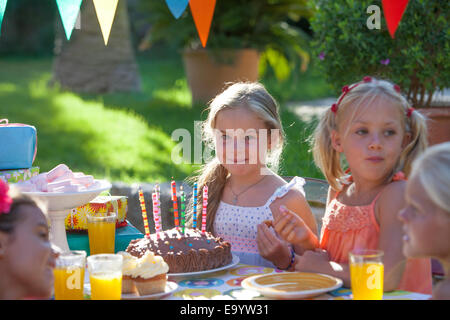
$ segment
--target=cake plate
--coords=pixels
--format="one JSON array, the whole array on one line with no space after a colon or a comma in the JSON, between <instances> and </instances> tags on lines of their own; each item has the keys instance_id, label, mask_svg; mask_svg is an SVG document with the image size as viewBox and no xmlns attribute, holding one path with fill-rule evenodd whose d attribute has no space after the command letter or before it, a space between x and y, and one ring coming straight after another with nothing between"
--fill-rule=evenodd
<instances>
[{"instance_id":1,"label":"cake plate","mask_svg":"<svg viewBox=\"0 0 450 320\"><path fill-rule=\"evenodd\" d=\"M65 226L65 219L72 209L73 209L88 203L96 197L102 192L111 189L111 183L105 180L93 180L100 182L100 186L98 188L84 191L67 193L37 192L22 192L22 193L39 199L47 204L48 208L48 214L50 221L50 241L64 251L70 251L68 244Z\"/></svg>"}]
</instances>

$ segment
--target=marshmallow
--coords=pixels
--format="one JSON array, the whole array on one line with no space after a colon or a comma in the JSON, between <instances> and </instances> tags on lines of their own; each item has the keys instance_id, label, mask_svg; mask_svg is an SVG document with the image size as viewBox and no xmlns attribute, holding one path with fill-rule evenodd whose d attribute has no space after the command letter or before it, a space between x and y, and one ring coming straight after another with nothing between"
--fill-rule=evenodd
<instances>
[{"instance_id":1,"label":"marshmallow","mask_svg":"<svg viewBox=\"0 0 450 320\"><path fill-rule=\"evenodd\" d=\"M68 186L72 185L72 180L68 179L66 180L62 180L57 182L53 182L49 183L47 187L49 192L52 192L57 189L61 187Z\"/></svg>"},{"instance_id":2,"label":"marshmallow","mask_svg":"<svg viewBox=\"0 0 450 320\"><path fill-rule=\"evenodd\" d=\"M87 187L89 187L94 181L94 180L93 176L89 175L86 175L82 176L76 177L72 179L75 183L78 183L83 185Z\"/></svg>"},{"instance_id":3,"label":"marshmallow","mask_svg":"<svg viewBox=\"0 0 450 320\"><path fill-rule=\"evenodd\" d=\"M52 181L50 182L57 182L65 180L69 180L74 178L74 175L72 171L67 171L65 172Z\"/></svg>"},{"instance_id":4,"label":"marshmallow","mask_svg":"<svg viewBox=\"0 0 450 320\"><path fill-rule=\"evenodd\" d=\"M38 191L43 192L54 192L59 193L80 192L101 187L101 183L95 180L92 175L86 175L81 172L73 172L64 164L60 164L46 173L42 173L36 176L31 177L29 181L17 183L17 187L26 192L34 192Z\"/></svg>"},{"instance_id":5,"label":"marshmallow","mask_svg":"<svg viewBox=\"0 0 450 320\"><path fill-rule=\"evenodd\" d=\"M49 182L50 182L61 176L65 173L69 171L72 171L64 164L60 164L58 165L47 173L47 177Z\"/></svg>"}]
</instances>

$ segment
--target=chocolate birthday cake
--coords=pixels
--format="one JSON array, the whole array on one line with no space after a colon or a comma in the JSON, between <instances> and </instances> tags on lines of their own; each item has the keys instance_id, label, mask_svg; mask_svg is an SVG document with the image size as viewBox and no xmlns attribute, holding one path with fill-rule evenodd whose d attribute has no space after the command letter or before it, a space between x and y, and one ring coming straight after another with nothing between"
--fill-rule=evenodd
<instances>
[{"instance_id":1,"label":"chocolate birthday cake","mask_svg":"<svg viewBox=\"0 0 450 320\"><path fill-rule=\"evenodd\" d=\"M232 260L231 247L230 243L223 240L222 238L213 236L209 231L204 234L199 230L185 228L185 234L182 233L182 229L173 228L162 232L151 234L149 238L144 237L140 239L132 240L129 244L126 250L130 254L139 258L144 255L146 251L152 251L154 254L162 256L169 267L169 273L181 273L203 271L218 268L229 264Z\"/></svg>"}]
</instances>

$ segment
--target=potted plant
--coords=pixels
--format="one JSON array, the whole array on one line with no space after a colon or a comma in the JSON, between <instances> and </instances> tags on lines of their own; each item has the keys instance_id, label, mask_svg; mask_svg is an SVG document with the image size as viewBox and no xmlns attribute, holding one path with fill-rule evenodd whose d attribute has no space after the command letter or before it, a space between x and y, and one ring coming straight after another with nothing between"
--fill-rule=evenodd
<instances>
[{"instance_id":1,"label":"potted plant","mask_svg":"<svg viewBox=\"0 0 450 320\"><path fill-rule=\"evenodd\" d=\"M297 21L302 17L309 17L310 12L306 4L307 0L249 0L244 3L238 0L221 0L217 1L206 48L202 48L192 15L188 7L179 19L175 19L163 0L156 1L141 1L141 12L145 12L150 28L140 47L147 48L160 40L181 49L189 85L191 89L193 102L207 102L217 94L223 87L225 82L240 80L254 81L270 67L279 80L286 79L293 68L301 68L305 70L310 57L305 49L309 37L290 22Z\"/></svg>"},{"instance_id":2,"label":"potted plant","mask_svg":"<svg viewBox=\"0 0 450 320\"><path fill-rule=\"evenodd\" d=\"M409 1L394 38L390 37L381 7L381 1L365 0L358 1L346 0L329 1L325 0L311 1L311 7L314 12L310 22L315 35L312 42L313 54L321 60L319 64L326 75L328 81L336 90L337 95L342 85L358 81L365 75L372 75L377 77L390 79L401 87L411 105L429 118L429 143L433 144L450 140L450 106L432 100L437 90L443 90L450 82L450 55L448 14L450 10L450 2L435 0L423 0ZM368 14L366 9L373 4L379 5L381 16L381 29L369 29L367 25Z\"/></svg>"}]
</instances>

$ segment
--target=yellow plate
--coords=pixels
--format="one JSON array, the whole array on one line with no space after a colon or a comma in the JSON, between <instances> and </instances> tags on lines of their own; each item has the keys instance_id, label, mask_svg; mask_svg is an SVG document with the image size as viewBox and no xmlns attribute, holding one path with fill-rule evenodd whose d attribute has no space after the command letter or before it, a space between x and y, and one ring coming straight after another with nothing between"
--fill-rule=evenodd
<instances>
[{"instance_id":1,"label":"yellow plate","mask_svg":"<svg viewBox=\"0 0 450 320\"><path fill-rule=\"evenodd\" d=\"M253 276L249 277L242 281L242 287L259 292L261 294L268 297L282 299L288 299L309 298L334 290L342 286L342 280L325 274L298 272L287 272L285 273Z\"/></svg>"}]
</instances>

